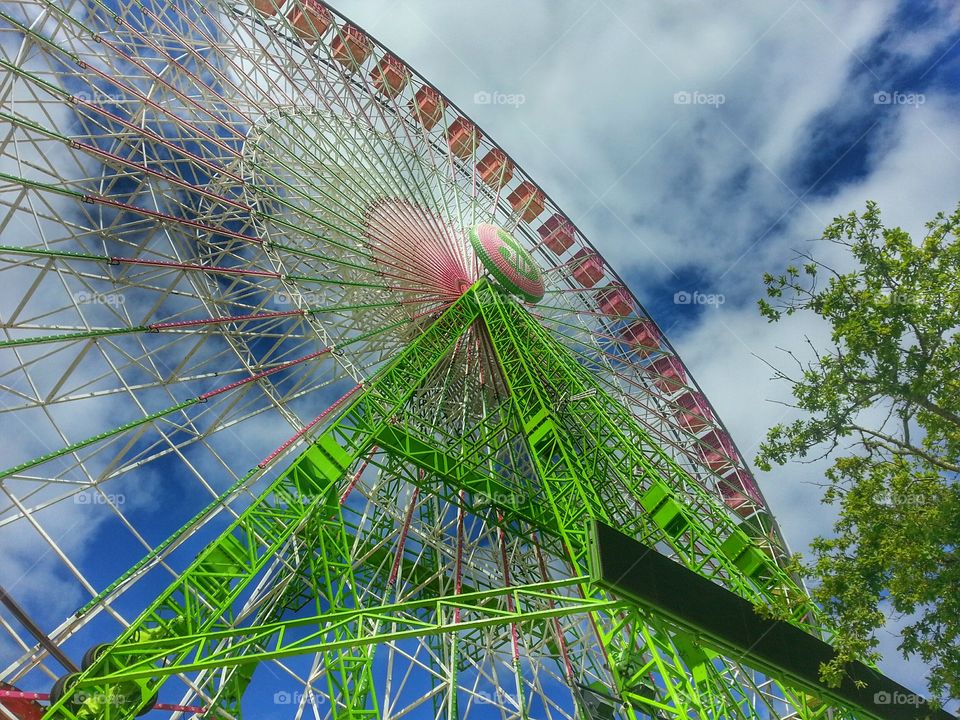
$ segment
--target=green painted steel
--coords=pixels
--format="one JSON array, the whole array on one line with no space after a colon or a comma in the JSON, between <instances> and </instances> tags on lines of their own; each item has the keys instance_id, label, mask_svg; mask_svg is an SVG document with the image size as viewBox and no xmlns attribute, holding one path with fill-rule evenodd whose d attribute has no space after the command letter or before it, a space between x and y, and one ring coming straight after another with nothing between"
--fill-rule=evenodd
<instances>
[{"instance_id":1,"label":"green painted steel","mask_svg":"<svg viewBox=\"0 0 960 720\"><path fill-rule=\"evenodd\" d=\"M52 452L41 455L5 470L0 470L0 478L5 478L57 458L63 457L104 440L114 437L134 428L142 426L163 417L174 413L201 402L200 398L192 398L183 402L175 404L164 409L150 414L77 442Z\"/></svg>"},{"instance_id":2,"label":"green painted steel","mask_svg":"<svg viewBox=\"0 0 960 720\"><path fill-rule=\"evenodd\" d=\"M839 687L831 687L820 681L820 666L831 659L833 652L829 645L788 623L758 616L753 606L741 597L664 557L659 553L599 521L591 522L593 544L591 575L597 583L687 628L696 635L697 643L687 642L680 653L687 657L697 657L700 662L688 663L697 683L707 679L709 648L729 654L748 654L753 664L810 691L883 720L914 720L925 715L931 720L956 720L952 715L929 707L902 707L875 704L874 696L910 695L908 689L861 663L850 663Z\"/></svg>"},{"instance_id":3,"label":"green painted steel","mask_svg":"<svg viewBox=\"0 0 960 720\"><path fill-rule=\"evenodd\" d=\"M723 583L747 599L768 603L780 597L783 590L792 591L798 604L794 616L799 624L816 609L797 585L731 515L719 497L696 482L648 436L625 407L607 394L590 372L570 358L570 353L520 306L506 300L489 286L476 290L483 295L479 305L507 377L513 379L514 402L532 447L545 446L538 455L555 459L542 471L554 478L553 488L567 513L561 525L577 533L575 558L580 559L587 548L585 518L614 519L627 533L650 544L663 543L689 568ZM558 397L577 398L556 411Z\"/></svg>"},{"instance_id":4,"label":"green painted steel","mask_svg":"<svg viewBox=\"0 0 960 720\"><path fill-rule=\"evenodd\" d=\"M314 514L340 513L335 484L353 463L371 446L378 430L384 427L478 315L471 296L463 296L388 366L359 398L242 513L120 637L105 654L77 677L69 692L49 708L45 717L84 720L95 718L111 719L135 716L143 704L149 702L167 677L149 672L120 680L134 664L128 656L120 659L124 648L146 642L143 652L149 653L149 642L206 635L231 626L233 604L271 558L283 549L294 534L311 524ZM344 589L354 586L349 574L352 570L343 522L322 522L319 538L324 550L323 582L314 589L323 593L332 607L351 599L343 596ZM346 659L340 652L328 656L337 671L328 674L350 710L346 717L364 716L369 705L375 709L367 650ZM187 652L174 650L172 657L149 655L146 664L163 661L167 667L177 667L187 658ZM350 637L339 637L337 649L350 645ZM72 702L79 689L84 691L79 706ZM140 699L138 703L120 702L133 694ZM98 682L98 677L118 678L116 682ZM228 649L233 664L238 649Z\"/></svg>"},{"instance_id":5,"label":"green painted steel","mask_svg":"<svg viewBox=\"0 0 960 720\"><path fill-rule=\"evenodd\" d=\"M311 652L323 657L334 717L377 717L372 666L375 645L415 637L451 635L450 652L457 653L457 632L484 627L538 623L573 614L589 617L628 716L755 718L731 677L740 667L666 619L607 593L589 580L590 519L606 521L756 605L793 602L793 623L818 634L816 609L767 548L733 517L716 494L694 482L556 338L552 337L523 307L483 279L445 311L379 373L240 517L74 682L88 700L76 708L69 695L53 706L46 717L79 720L131 718L138 704L109 702L133 694L147 703L171 673L201 672L216 707L235 713L257 662ZM475 515L495 506L501 528L535 527L545 548L566 562L568 578L444 594L424 576L422 599L368 606L355 595L353 544L359 530L345 522L339 497L346 474L372 449L417 469L403 479ZM481 323L510 390L506 406L466 437L451 436L438 426L404 423L404 407L446 357L463 334ZM290 555L304 541L318 549L292 573L278 601L242 627L235 627L233 609L272 557ZM528 477L507 477L497 472L498 459L514 443L522 443L535 471ZM798 718L818 718L831 709L784 684L779 691L798 708ZM291 620L284 612L313 602L317 613ZM374 567L387 556L382 551L365 554ZM414 577L424 570L405 560L404 571ZM370 544L390 527L372 525ZM212 671L222 668L228 673L216 681ZM456 718L456 699L446 710Z\"/></svg>"},{"instance_id":6,"label":"green painted steel","mask_svg":"<svg viewBox=\"0 0 960 720\"><path fill-rule=\"evenodd\" d=\"M77 687L97 687L100 682L118 684L132 680L151 680L176 673L232 666L318 652L326 654L331 667L350 664L369 665L367 656L354 653L356 649L409 638L516 623L525 624L552 618L628 607L631 601L611 598L577 598L559 594L558 590L584 586L590 581L587 575L567 579L464 593L458 595L364 607L344 605L345 609L330 610L319 615L243 628L210 631L201 634L168 636L115 645L109 650L114 662L111 671L79 681ZM472 615L456 624L443 620L444 615L457 608ZM184 658L174 664L157 665L163 660L174 655ZM309 627L314 631L288 638L294 629ZM332 696L342 699L346 696L337 685ZM358 705L347 717L369 710ZM241 654L237 650L242 647L257 648ZM421 619L426 610L435 620ZM518 610L508 610L508 599ZM384 625L392 627L389 631L380 630Z\"/></svg>"}]
</instances>

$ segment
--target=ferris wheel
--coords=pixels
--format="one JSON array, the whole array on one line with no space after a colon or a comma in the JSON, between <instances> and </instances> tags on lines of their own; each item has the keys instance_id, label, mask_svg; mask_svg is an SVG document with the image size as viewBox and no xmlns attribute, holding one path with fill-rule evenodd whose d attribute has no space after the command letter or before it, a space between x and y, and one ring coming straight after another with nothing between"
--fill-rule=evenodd
<instances>
[{"instance_id":1,"label":"ferris wheel","mask_svg":"<svg viewBox=\"0 0 960 720\"><path fill-rule=\"evenodd\" d=\"M755 604L787 603L795 623L819 633L816 609L784 567L788 552L744 459L673 348L615 271L537 184L465 114L404 62L330 7L313 0L196 1L186 0L24 0L0 8L0 329L0 417L4 438L0 533L6 556L0 648L0 718L126 718L149 712L175 717L416 718L842 717L828 704L734 657L693 647L669 619L604 592L588 577L587 519L602 520Z\"/></svg>"}]
</instances>

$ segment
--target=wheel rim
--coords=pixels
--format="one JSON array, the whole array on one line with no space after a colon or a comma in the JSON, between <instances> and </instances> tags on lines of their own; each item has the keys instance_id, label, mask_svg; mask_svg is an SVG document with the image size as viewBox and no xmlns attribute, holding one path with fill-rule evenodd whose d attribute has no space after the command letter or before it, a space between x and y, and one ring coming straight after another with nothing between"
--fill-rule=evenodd
<instances>
[{"instance_id":1,"label":"wheel rim","mask_svg":"<svg viewBox=\"0 0 960 720\"><path fill-rule=\"evenodd\" d=\"M80 644L93 636L98 617L123 625L148 591L167 583L187 556L219 529L366 382L484 273L467 239L470 228L488 223L509 231L543 272L545 295L527 310L601 380L673 458L737 517L753 517L776 554L783 546L748 469L663 336L610 267L544 194L452 104L441 99L438 122L430 127L431 87L400 63L401 90L376 79L389 54L335 13L318 41L311 42L324 16L306 26L294 12L269 12L269 5L182 3L120 4L121 26L102 3L28 3L2 21L18 29L31 62L4 50L7 63L24 68L5 82L18 103L7 119L15 129L0 151L12 169L0 203L8 228L31 220L37 236L16 244L4 233L2 260L12 287L28 288L5 316L5 407L12 422L32 422L38 439L25 445L5 472L0 532L30 531L58 560L56 570L76 588L86 612L61 622L52 637ZM543 632L519 649L509 627L469 641L462 669L443 662L445 649L428 641L395 644L386 649L393 679L382 703L397 716L420 705L424 692L403 673L413 668L429 677L437 709L449 706L452 678L461 683L464 712L515 711L519 695L560 718L574 714L570 674L583 686L609 683L602 651L590 645L594 629L570 620L565 667ZM538 538L503 536L496 517L467 519L455 505L412 489L409 468L378 452L350 470L358 478L344 507L368 538L355 552L380 558L361 593L402 598L418 589L395 579L379 587L399 529L428 573L419 582L450 582L442 563L475 556L474 585L505 582L503 556L541 558L546 552ZM467 333L418 401L419 420L464 435L509 392L482 331ZM122 531L129 550L107 573L116 578L142 557L148 560L118 586L93 575L99 564L83 546L53 535L59 514L78 506L98 537ZM330 701L319 660L279 663L298 685L297 713ZM154 507L140 480L182 476L177 507ZM8 652L7 680L33 679L46 665L36 650ZM524 568L541 579L557 571L546 557ZM523 473L530 460L506 450L513 473ZM267 592L250 600L249 613L267 612ZM39 168L20 161L27 149L43 153ZM83 71L64 65L72 54L89 63ZM10 638L32 649L33 641L12 629ZM169 534L209 506L181 535ZM505 675L520 691L503 694ZM197 693L187 687L181 699L194 703Z\"/></svg>"}]
</instances>

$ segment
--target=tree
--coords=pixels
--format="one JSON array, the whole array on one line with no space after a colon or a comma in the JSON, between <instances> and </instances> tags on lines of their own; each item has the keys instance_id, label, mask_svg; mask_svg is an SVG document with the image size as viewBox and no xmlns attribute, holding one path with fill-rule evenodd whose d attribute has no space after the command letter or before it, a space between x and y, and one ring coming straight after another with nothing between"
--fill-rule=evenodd
<instances>
[{"instance_id":1,"label":"tree","mask_svg":"<svg viewBox=\"0 0 960 720\"><path fill-rule=\"evenodd\" d=\"M883 228L877 204L868 202L864 213L837 217L826 229L821 240L845 247L854 264L851 272L840 272L803 253L801 266L789 266L781 276L764 275L767 299L759 300L760 312L771 322L785 322L796 313L813 313L829 323L832 346L819 349L807 338L813 361L801 362L788 350L797 368L792 374L777 369L775 377L789 382L801 419L771 427L758 455L757 466L768 471L773 464L831 458L823 501L838 507L834 535L814 540L812 562L801 567L817 581L812 592L836 626L836 658L821 669L824 681L838 684L845 664L854 659L877 660L877 631L886 623L885 607L906 619L899 650L907 657L919 657L930 667L929 688L937 698L960 697L960 360L960 205L952 215L941 213L927 224L927 237L916 243L902 228Z\"/></svg>"}]
</instances>

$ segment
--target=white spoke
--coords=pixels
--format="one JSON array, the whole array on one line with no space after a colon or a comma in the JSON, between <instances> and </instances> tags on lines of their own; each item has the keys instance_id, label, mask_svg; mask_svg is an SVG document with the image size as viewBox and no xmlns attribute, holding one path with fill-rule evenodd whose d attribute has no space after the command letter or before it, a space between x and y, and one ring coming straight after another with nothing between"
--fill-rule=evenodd
<instances>
[{"instance_id":1,"label":"white spoke","mask_svg":"<svg viewBox=\"0 0 960 720\"><path fill-rule=\"evenodd\" d=\"M447 98L349 21L312 0L115 0L20 0L0 6L0 367L0 429L7 438L0 484L0 537L11 558L0 582L72 657L115 636L324 429L328 411L367 383L490 269L470 230L489 225L507 230L543 277L543 299L525 306L694 482L720 499L708 511L755 521L782 555L782 539L740 454L666 339L616 274L536 184ZM413 463L375 449L351 470L341 489L359 600L373 606L572 577L562 542L465 495L428 493ZM568 616L389 641L375 652L377 706L384 718L476 717L573 719L589 687L614 692L610 664L590 618ZM488 333L472 326L409 401L407 423L442 447L457 447L491 427L490 449L478 467L519 488L535 470L510 423L510 390ZM276 695L292 718L335 717L339 697L331 690L329 660L321 653L266 663L250 682L251 694ZM247 594L233 622L264 622L289 609L283 594L316 552L302 533L289 540ZM63 670L25 628L0 616L0 680L43 693ZM772 714L787 714L780 687L734 662L718 661L718 673ZM224 701L210 691L231 676L227 669L182 675L163 700L196 707ZM694 486L677 489L690 504L702 502ZM625 495L622 507L641 515L641 504Z\"/></svg>"}]
</instances>

